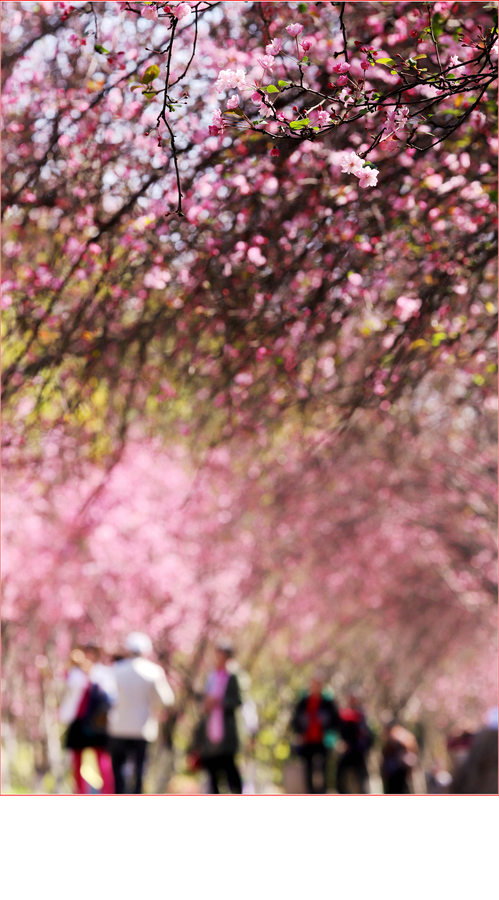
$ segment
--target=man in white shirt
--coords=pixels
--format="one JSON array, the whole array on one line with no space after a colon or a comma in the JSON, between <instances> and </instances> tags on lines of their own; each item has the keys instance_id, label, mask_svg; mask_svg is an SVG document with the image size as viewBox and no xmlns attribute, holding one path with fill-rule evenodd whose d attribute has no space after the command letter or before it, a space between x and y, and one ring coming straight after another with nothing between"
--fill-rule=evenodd
<instances>
[{"instance_id":1,"label":"man in white shirt","mask_svg":"<svg viewBox=\"0 0 499 900\"><path fill-rule=\"evenodd\" d=\"M125 786L124 767L129 760L133 763L135 784L132 793L141 795L144 765L148 743L154 742L158 736L158 713L161 707L172 706L175 698L164 671L161 667L146 658L152 651L152 644L148 636L135 631L126 639L126 648L131 657L118 661L113 668L117 687L118 699L109 716L110 749L112 758L115 783L115 793L120 794L127 793Z\"/></svg>"}]
</instances>

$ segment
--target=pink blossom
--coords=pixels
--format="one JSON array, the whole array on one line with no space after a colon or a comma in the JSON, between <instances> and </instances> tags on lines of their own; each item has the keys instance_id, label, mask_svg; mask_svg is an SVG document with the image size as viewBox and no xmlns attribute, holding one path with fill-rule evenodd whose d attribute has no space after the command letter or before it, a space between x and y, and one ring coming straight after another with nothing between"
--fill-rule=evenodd
<instances>
[{"instance_id":1,"label":"pink blossom","mask_svg":"<svg viewBox=\"0 0 499 900\"><path fill-rule=\"evenodd\" d=\"M364 70L370 69L369 68L371 64L366 60L365 60L361 62L361 68Z\"/></svg>"},{"instance_id":2,"label":"pink blossom","mask_svg":"<svg viewBox=\"0 0 499 900\"><path fill-rule=\"evenodd\" d=\"M374 169L369 166L365 166L360 173L355 173L359 179L359 184L361 188L371 187L376 185L378 176L378 170Z\"/></svg>"},{"instance_id":3,"label":"pink blossom","mask_svg":"<svg viewBox=\"0 0 499 900\"><path fill-rule=\"evenodd\" d=\"M402 295L396 300L395 315L400 321L405 322L414 316L414 314L418 312L421 306L422 302L419 298L412 298Z\"/></svg>"},{"instance_id":4,"label":"pink blossom","mask_svg":"<svg viewBox=\"0 0 499 900\"><path fill-rule=\"evenodd\" d=\"M254 102L259 104L259 115L263 117L269 117L272 113L272 108L265 103L259 95L259 100Z\"/></svg>"},{"instance_id":5,"label":"pink blossom","mask_svg":"<svg viewBox=\"0 0 499 900\"><path fill-rule=\"evenodd\" d=\"M448 63L452 66L457 66L462 65L461 61L457 55L452 55Z\"/></svg>"},{"instance_id":6,"label":"pink blossom","mask_svg":"<svg viewBox=\"0 0 499 900\"><path fill-rule=\"evenodd\" d=\"M230 70L224 70L220 71L214 88L219 92L225 91L231 88L241 88L245 87L245 78L246 78L244 70L239 69L235 72Z\"/></svg>"},{"instance_id":7,"label":"pink blossom","mask_svg":"<svg viewBox=\"0 0 499 900\"><path fill-rule=\"evenodd\" d=\"M341 87L342 86L346 85L348 83L348 79L347 75L340 75L337 80L337 85Z\"/></svg>"},{"instance_id":8,"label":"pink blossom","mask_svg":"<svg viewBox=\"0 0 499 900\"><path fill-rule=\"evenodd\" d=\"M4 244L4 252L7 257L11 258L19 255L22 250L22 245L20 242L8 241Z\"/></svg>"},{"instance_id":9,"label":"pink blossom","mask_svg":"<svg viewBox=\"0 0 499 900\"><path fill-rule=\"evenodd\" d=\"M173 14L177 19L179 21L183 19L187 16L191 14L192 10L188 2L181 2L177 7L172 10Z\"/></svg>"},{"instance_id":10,"label":"pink blossom","mask_svg":"<svg viewBox=\"0 0 499 900\"><path fill-rule=\"evenodd\" d=\"M409 110L406 106L402 108L390 111L386 114L385 125L388 131L395 134L405 128L408 122Z\"/></svg>"},{"instance_id":11,"label":"pink blossom","mask_svg":"<svg viewBox=\"0 0 499 900\"><path fill-rule=\"evenodd\" d=\"M347 62L341 62L332 67L332 71L339 74L343 74L349 70L351 65Z\"/></svg>"},{"instance_id":12,"label":"pink blossom","mask_svg":"<svg viewBox=\"0 0 499 900\"><path fill-rule=\"evenodd\" d=\"M266 262L266 258L262 254L258 246L251 246L247 252L247 256L248 260L257 266L263 266Z\"/></svg>"},{"instance_id":13,"label":"pink blossom","mask_svg":"<svg viewBox=\"0 0 499 900\"><path fill-rule=\"evenodd\" d=\"M283 43L281 38L274 38L272 42L265 47L265 51L267 55L275 56L282 51L282 43Z\"/></svg>"},{"instance_id":14,"label":"pink blossom","mask_svg":"<svg viewBox=\"0 0 499 900\"><path fill-rule=\"evenodd\" d=\"M287 26L286 30L291 37L295 37L299 35L303 30L303 25L295 23Z\"/></svg>"},{"instance_id":15,"label":"pink blossom","mask_svg":"<svg viewBox=\"0 0 499 900\"><path fill-rule=\"evenodd\" d=\"M146 19L153 21L158 21L158 12L156 6L151 4L143 6L141 10L141 16Z\"/></svg>"},{"instance_id":16,"label":"pink blossom","mask_svg":"<svg viewBox=\"0 0 499 900\"><path fill-rule=\"evenodd\" d=\"M253 376L248 372L240 372L235 376L234 380L236 384L247 386L251 385L253 382Z\"/></svg>"},{"instance_id":17,"label":"pink blossom","mask_svg":"<svg viewBox=\"0 0 499 900\"><path fill-rule=\"evenodd\" d=\"M319 126L323 126L329 124L331 120L330 118L330 114L324 110L321 109L317 111L316 117L316 121Z\"/></svg>"},{"instance_id":18,"label":"pink blossom","mask_svg":"<svg viewBox=\"0 0 499 900\"><path fill-rule=\"evenodd\" d=\"M209 133L214 136L220 133L224 133L225 129L225 124L222 117L222 113L220 109L215 109L212 114L212 124L209 129Z\"/></svg>"},{"instance_id":19,"label":"pink blossom","mask_svg":"<svg viewBox=\"0 0 499 900\"><path fill-rule=\"evenodd\" d=\"M270 152L270 156L274 157L278 157L280 156L280 152L277 146L273 146Z\"/></svg>"},{"instance_id":20,"label":"pink blossom","mask_svg":"<svg viewBox=\"0 0 499 900\"><path fill-rule=\"evenodd\" d=\"M274 57L265 55L267 56L259 57L257 58L257 62L266 70L272 70L275 63Z\"/></svg>"},{"instance_id":21,"label":"pink blossom","mask_svg":"<svg viewBox=\"0 0 499 900\"><path fill-rule=\"evenodd\" d=\"M354 103L354 99L346 88L338 94L338 99L347 106ZM347 76L340 76L345 78ZM338 83L339 81L341 79L338 79Z\"/></svg>"},{"instance_id":22,"label":"pink blossom","mask_svg":"<svg viewBox=\"0 0 499 900\"><path fill-rule=\"evenodd\" d=\"M363 160L353 151L342 156L341 161L341 171L344 173L350 173L359 177L364 164Z\"/></svg>"},{"instance_id":23,"label":"pink blossom","mask_svg":"<svg viewBox=\"0 0 499 900\"><path fill-rule=\"evenodd\" d=\"M171 276L167 269L162 269L157 265L152 267L152 269L146 273L143 279L144 287L154 289L164 289L169 281L171 281Z\"/></svg>"},{"instance_id":24,"label":"pink blossom","mask_svg":"<svg viewBox=\"0 0 499 900\"><path fill-rule=\"evenodd\" d=\"M228 110L235 109L239 104L239 99L237 95L231 96L228 100L226 105Z\"/></svg>"},{"instance_id":25,"label":"pink blossom","mask_svg":"<svg viewBox=\"0 0 499 900\"><path fill-rule=\"evenodd\" d=\"M313 40L305 38L301 43L300 41L300 45L305 53L310 50L313 44Z\"/></svg>"}]
</instances>

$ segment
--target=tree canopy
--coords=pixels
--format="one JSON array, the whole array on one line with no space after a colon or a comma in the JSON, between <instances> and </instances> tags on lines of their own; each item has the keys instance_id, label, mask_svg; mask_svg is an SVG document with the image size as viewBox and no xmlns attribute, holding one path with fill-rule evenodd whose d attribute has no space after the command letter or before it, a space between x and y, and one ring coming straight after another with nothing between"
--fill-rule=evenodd
<instances>
[{"instance_id":1,"label":"tree canopy","mask_svg":"<svg viewBox=\"0 0 499 900\"><path fill-rule=\"evenodd\" d=\"M176 671L181 696L188 699L203 665L204 647L223 630L237 636L242 662L268 684L319 660L369 692L376 710L433 710L442 723L483 710L495 692L495 618L497 231L497 4L464 2L234 3L197 1L189 3L10 3L3 6L3 270L4 656L13 673L5 698L9 715L43 740L43 666L60 675L62 660L76 636L104 631L112 642L147 622L159 658Z\"/></svg>"}]
</instances>

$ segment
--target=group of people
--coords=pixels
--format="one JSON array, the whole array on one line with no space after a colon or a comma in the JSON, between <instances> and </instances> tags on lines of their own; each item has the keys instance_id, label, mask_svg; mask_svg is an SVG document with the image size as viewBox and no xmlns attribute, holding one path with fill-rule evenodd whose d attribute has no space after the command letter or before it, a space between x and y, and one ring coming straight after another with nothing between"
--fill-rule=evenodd
<instances>
[{"instance_id":1,"label":"group of people","mask_svg":"<svg viewBox=\"0 0 499 900\"><path fill-rule=\"evenodd\" d=\"M105 665L101 648L95 643L80 644L71 654L65 693L60 709L60 719L67 727L64 737L65 747L72 753L72 770L76 793L85 793L88 787L82 774L82 758L86 747L94 750L102 781L102 794L142 793L148 746L158 739L160 716L175 704L175 696L162 667L151 661L152 643L146 634L135 632L128 635L123 650ZM294 752L301 760L304 779L303 792L322 795L334 786L338 794L369 794L368 754L374 742L374 734L368 722L358 694L351 691L346 707L338 706L332 694L326 689L324 673L317 671L294 707L289 724ZM223 780L232 794L243 793L243 781L236 761L239 748L238 718L242 718L250 738L258 732L258 718L255 706L242 690L232 647L223 641L214 648L214 669L209 673L203 692L195 695L198 705L198 718L187 757L190 771L205 770L208 793L218 794ZM419 749L415 736L395 721L385 726L381 741L381 777L385 794L406 794L413 791L412 776L419 762ZM333 747L335 765L330 765Z\"/></svg>"},{"instance_id":2,"label":"group of people","mask_svg":"<svg viewBox=\"0 0 499 900\"><path fill-rule=\"evenodd\" d=\"M103 665L101 648L95 643L82 644L72 652L66 682L66 691L59 712L60 721L68 726L64 739L65 747L71 751L73 772L76 793L85 794L85 783L81 770L83 750L90 748L95 751L103 785L102 792L106 794L142 793L147 747L158 738L158 711L174 704L174 694L162 667L147 658L152 653L152 643L147 635L135 631L128 636L123 652L114 658L112 665ZM131 785L126 783L129 770L132 778Z\"/></svg>"},{"instance_id":3,"label":"group of people","mask_svg":"<svg viewBox=\"0 0 499 900\"><path fill-rule=\"evenodd\" d=\"M114 657L111 665L103 665L101 648L95 643L80 644L71 654L65 692L58 717L67 727L64 737L64 746L72 753L72 771L76 793L86 793L85 779L82 774L82 759L84 750L90 748L95 752L102 782L102 794L141 794L148 746L158 738L160 712L175 704L175 696L162 667L148 659L152 651L152 643L146 634L135 632L127 636L123 652ZM221 642L215 649L215 667L208 677L204 693L197 698L201 705L201 714L194 735L189 761L191 769L205 769L209 778L209 793L220 793L220 778L224 776L232 793L242 794L242 779L235 760L240 745L235 712L243 703L237 674L229 669L233 648ZM245 704L247 718L252 719L252 707Z\"/></svg>"},{"instance_id":4,"label":"group of people","mask_svg":"<svg viewBox=\"0 0 499 900\"><path fill-rule=\"evenodd\" d=\"M160 712L175 704L175 696L162 667L151 661L152 643L146 634L135 632L128 635L122 652L114 657L111 664L103 664L101 647L95 643L80 644L71 654L65 693L60 710L60 719L67 727L64 738L65 747L71 752L75 792L85 794L86 786L82 771L82 757L86 747L94 750L102 781L102 792L106 794L142 793L147 747L158 738ZM324 686L324 677L317 672L295 707L290 723L295 749L303 762L306 793L326 793L328 778L328 759L333 745L336 751L336 788L339 793L369 793L369 779L366 759L374 739L357 694L351 693L347 707L339 708ZM231 645L221 642L215 648L213 671L209 673L203 694L195 695L199 705L199 714L187 759L190 771L205 770L209 793L218 794L223 779L233 795L243 793L243 782L236 760L239 744L236 710L242 707L243 718L254 720L247 730L257 731L256 711L242 697ZM407 732L399 727L388 734L383 749L382 777L386 793L409 793L408 779L417 747L407 745Z\"/></svg>"},{"instance_id":5,"label":"group of people","mask_svg":"<svg viewBox=\"0 0 499 900\"><path fill-rule=\"evenodd\" d=\"M368 723L358 694L352 691L349 696L347 706L343 708L338 707L332 695L324 688L324 676L318 671L312 679L309 688L298 701L291 721L295 750L304 762L306 793L327 793L328 779L328 762L331 750L334 746L336 761L336 789L339 794L369 794L368 754L374 742L374 734ZM385 730L382 748L381 776L385 793L409 793L411 789L411 773L418 761L417 743L413 735L393 721Z\"/></svg>"}]
</instances>

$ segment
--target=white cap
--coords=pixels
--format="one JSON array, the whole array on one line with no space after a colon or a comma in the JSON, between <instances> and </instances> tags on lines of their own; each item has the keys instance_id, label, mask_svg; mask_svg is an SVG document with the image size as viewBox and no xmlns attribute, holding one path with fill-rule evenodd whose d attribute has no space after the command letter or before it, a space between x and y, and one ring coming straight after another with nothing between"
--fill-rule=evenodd
<instances>
[{"instance_id":1,"label":"white cap","mask_svg":"<svg viewBox=\"0 0 499 900\"><path fill-rule=\"evenodd\" d=\"M132 632L127 637L125 643L126 649L131 653L142 656L148 656L152 651L152 643L150 638L146 634L139 632Z\"/></svg>"}]
</instances>

